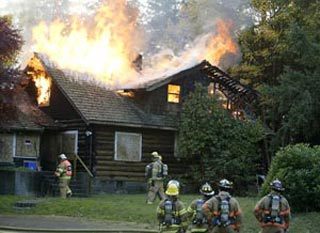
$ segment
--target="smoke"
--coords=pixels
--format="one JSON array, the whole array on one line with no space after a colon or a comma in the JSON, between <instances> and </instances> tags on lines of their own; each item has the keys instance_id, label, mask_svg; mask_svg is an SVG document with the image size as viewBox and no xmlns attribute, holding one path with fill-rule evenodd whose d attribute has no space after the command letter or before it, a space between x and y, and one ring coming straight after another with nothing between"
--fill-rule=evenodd
<instances>
[{"instance_id":1,"label":"smoke","mask_svg":"<svg viewBox=\"0 0 320 233\"><path fill-rule=\"evenodd\" d=\"M149 56L164 49L171 49L176 55L189 46L199 36L213 31L216 19L233 20L235 33L250 23L250 15L245 14L245 10L249 8L248 4L249 0L164 0L160 1L156 0L147 0L131 1L128 2L137 5L140 9L140 24L144 27L148 41L144 44L147 46L142 49L146 56ZM71 15L76 15L82 17L84 21L89 18L94 12L102 1L96 0L12 0L0 2L0 15L11 14L15 23L21 28L24 37L25 43L23 51L23 58L32 52L31 41L31 29L41 21L50 22L58 18L62 19L66 19Z\"/></svg>"},{"instance_id":2,"label":"smoke","mask_svg":"<svg viewBox=\"0 0 320 233\"><path fill-rule=\"evenodd\" d=\"M24 46L21 52L20 57L21 63L24 63L31 56L33 52L32 41L32 28L42 22L48 23L58 19L65 21L67 21L70 16L76 15L83 18L83 20L90 17L94 13L97 6L100 1L98 0L28 0L12 0L8 1L0 1L0 15L11 15L14 23L20 29L23 36L24 42Z\"/></svg>"}]
</instances>

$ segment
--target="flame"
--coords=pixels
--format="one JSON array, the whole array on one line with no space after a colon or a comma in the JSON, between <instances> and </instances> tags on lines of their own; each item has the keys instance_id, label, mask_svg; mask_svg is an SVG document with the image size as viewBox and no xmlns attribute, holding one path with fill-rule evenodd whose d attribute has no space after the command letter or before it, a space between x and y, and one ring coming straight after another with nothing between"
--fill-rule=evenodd
<instances>
[{"instance_id":1,"label":"flame","mask_svg":"<svg viewBox=\"0 0 320 233\"><path fill-rule=\"evenodd\" d=\"M50 78L43 75L36 75L32 77L32 78L35 83L35 85L37 88L37 101L39 106L48 106L49 104L50 97L51 93L51 80Z\"/></svg>"},{"instance_id":2,"label":"flame","mask_svg":"<svg viewBox=\"0 0 320 233\"><path fill-rule=\"evenodd\" d=\"M219 64L224 55L229 54L227 53L237 54L239 51L237 44L233 41L231 34L231 29L232 25L231 21L223 21L222 19L218 19L216 23L217 31L216 35L212 35L210 40L207 46L205 57L205 59L209 61L212 64Z\"/></svg>"},{"instance_id":3,"label":"flame","mask_svg":"<svg viewBox=\"0 0 320 233\"><path fill-rule=\"evenodd\" d=\"M51 91L52 82L51 78L47 75L45 70L41 62L38 58L34 57L32 57L29 62L28 65L29 69L27 72L27 74L32 80L34 82L37 89L37 102L39 106L49 106L50 101Z\"/></svg>"},{"instance_id":4,"label":"flame","mask_svg":"<svg viewBox=\"0 0 320 233\"><path fill-rule=\"evenodd\" d=\"M129 7L126 0L119 0L115 1L108 1L108 5L103 5L99 8L90 25L84 24L82 19L78 17L74 17L67 23L57 20L50 24L43 22L33 28L33 39L35 51L46 54L50 60L57 64L59 68L85 73L91 74L97 83L105 87L112 88L122 87L137 82L146 82L150 80L174 74L193 65L197 64L205 59L214 65L219 65L221 60L227 53L238 54L238 48L231 35L231 23L220 20L216 21L216 33L211 33L200 36L183 51L178 55L174 54L171 49L165 49L154 55L149 57L149 62L145 60L143 70L138 73L134 68L132 62L137 55L136 51L143 41L137 28L137 24L138 10Z\"/></svg>"},{"instance_id":5,"label":"flame","mask_svg":"<svg viewBox=\"0 0 320 233\"><path fill-rule=\"evenodd\" d=\"M74 70L79 72L93 74L98 81L105 84L113 85L119 83L124 83L136 75L135 71L132 66L132 57L136 55L134 50L136 43L135 37L137 32L136 25L137 14L133 10L128 8L125 0L112 1L98 9L91 26L84 25L79 17L73 17L69 25L61 21L57 20L51 24L41 23L33 29L33 38L35 50L44 53L62 69Z\"/></svg>"}]
</instances>

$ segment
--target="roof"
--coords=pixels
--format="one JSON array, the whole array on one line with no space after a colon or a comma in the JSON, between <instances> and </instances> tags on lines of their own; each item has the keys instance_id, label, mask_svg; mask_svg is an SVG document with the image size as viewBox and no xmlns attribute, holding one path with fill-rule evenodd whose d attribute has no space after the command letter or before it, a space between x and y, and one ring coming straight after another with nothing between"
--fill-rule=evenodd
<instances>
[{"instance_id":1,"label":"roof","mask_svg":"<svg viewBox=\"0 0 320 233\"><path fill-rule=\"evenodd\" d=\"M177 73L174 73L167 76L162 76L157 79L151 80L147 82L143 83L143 85L139 87L148 91L152 91L164 85L171 83L171 82L180 78L183 76L192 72L198 72L203 68L204 64L203 62L194 66L186 68L185 70L179 71L178 69Z\"/></svg>"},{"instance_id":2,"label":"roof","mask_svg":"<svg viewBox=\"0 0 320 233\"><path fill-rule=\"evenodd\" d=\"M253 104L259 97L259 93L255 90L246 85L241 84L239 81L231 77L226 73L216 66L211 65L208 61L205 60L200 63L196 65L185 67L184 71L179 69L176 73L171 73L167 75L159 77L160 78L150 80L146 82L142 82L136 85L135 88L142 89L146 91L152 91L162 86L170 83L184 76L189 75L194 72L201 72L214 82L219 84L219 90L235 105L242 109L248 114L253 115Z\"/></svg>"},{"instance_id":3,"label":"roof","mask_svg":"<svg viewBox=\"0 0 320 233\"><path fill-rule=\"evenodd\" d=\"M37 58L41 60L45 69L51 77L53 81L58 87L87 124L94 123L99 124L116 125L137 127L158 128L172 130L176 130L176 119L172 116L151 114L145 112L133 103L129 98L121 96L115 91L108 90L102 87L100 87L92 83L75 81L74 77L71 76L72 74L63 71L45 62L39 55L35 54Z\"/></svg>"},{"instance_id":4,"label":"roof","mask_svg":"<svg viewBox=\"0 0 320 233\"><path fill-rule=\"evenodd\" d=\"M31 102L28 95L24 90L19 92L15 93L14 100L10 104L6 104L0 111L0 131L6 131L10 130L19 131L23 130L24 131L41 131L49 127L54 127L58 126L53 120L33 104Z\"/></svg>"}]
</instances>

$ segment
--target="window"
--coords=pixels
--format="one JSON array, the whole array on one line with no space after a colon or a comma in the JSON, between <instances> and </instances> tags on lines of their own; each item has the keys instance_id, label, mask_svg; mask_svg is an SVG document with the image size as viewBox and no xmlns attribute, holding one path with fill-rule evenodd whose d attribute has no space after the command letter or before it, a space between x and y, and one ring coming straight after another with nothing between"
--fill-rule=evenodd
<instances>
[{"instance_id":1,"label":"window","mask_svg":"<svg viewBox=\"0 0 320 233\"><path fill-rule=\"evenodd\" d=\"M170 84L168 86L168 90L167 101L171 103L179 103L180 101L180 85L176 85Z\"/></svg>"},{"instance_id":2,"label":"window","mask_svg":"<svg viewBox=\"0 0 320 233\"><path fill-rule=\"evenodd\" d=\"M78 153L78 131L76 130L72 130L74 131L66 131L61 134L61 153L63 153L67 155L73 155Z\"/></svg>"},{"instance_id":3,"label":"window","mask_svg":"<svg viewBox=\"0 0 320 233\"><path fill-rule=\"evenodd\" d=\"M24 132L22 133L18 133L16 134L15 151L15 157L24 157L37 158L39 155L40 135L35 133L32 133Z\"/></svg>"},{"instance_id":4,"label":"window","mask_svg":"<svg viewBox=\"0 0 320 233\"><path fill-rule=\"evenodd\" d=\"M115 160L128 161L141 161L142 145L142 135L138 133L117 132L115 132Z\"/></svg>"}]
</instances>

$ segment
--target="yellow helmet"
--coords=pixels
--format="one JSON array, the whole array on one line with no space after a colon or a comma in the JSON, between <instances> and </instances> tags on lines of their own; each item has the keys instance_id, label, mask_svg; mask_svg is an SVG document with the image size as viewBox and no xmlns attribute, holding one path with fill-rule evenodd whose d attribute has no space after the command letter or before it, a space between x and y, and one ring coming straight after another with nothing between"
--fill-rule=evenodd
<instances>
[{"instance_id":1,"label":"yellow helmet","mask_svg":"<svg viewBox=\"0 0 320 233\"><path fill-rule=\"evenodd\" d=\"M175 196L179 194L179 190L177 186L174 184L169 184L165 193L169 196Z\"/></svg>"}]
</instances>

